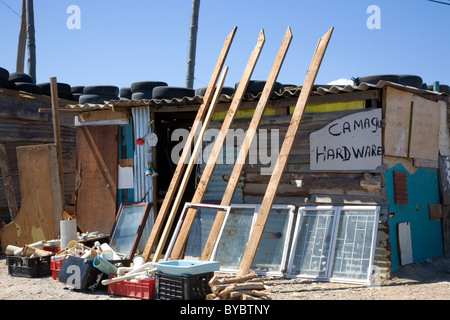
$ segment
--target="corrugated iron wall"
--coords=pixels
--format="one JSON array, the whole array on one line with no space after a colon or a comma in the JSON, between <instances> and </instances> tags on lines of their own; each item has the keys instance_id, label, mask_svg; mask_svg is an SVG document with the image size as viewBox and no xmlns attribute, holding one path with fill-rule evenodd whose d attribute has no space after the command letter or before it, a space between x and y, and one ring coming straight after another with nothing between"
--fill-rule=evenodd
<instances>
[{"instance_id":1,"label":"corrugated iron wall","mask_svg":"<svg viewBox=\"0 0 450 320\"><path fill-rule=\"evenodd\" d=\"M134 153L134 198L135 202L153 202L153 178L150 176L146 176L145 172L148 167L149 162L152 162L152 149L146 142L142 145L136 145ZM133 107L132 111L135 140L139 138L144 138L150 130L149 124L151 120L150 115L150 107Z\"/></svg>"}]
</instances>

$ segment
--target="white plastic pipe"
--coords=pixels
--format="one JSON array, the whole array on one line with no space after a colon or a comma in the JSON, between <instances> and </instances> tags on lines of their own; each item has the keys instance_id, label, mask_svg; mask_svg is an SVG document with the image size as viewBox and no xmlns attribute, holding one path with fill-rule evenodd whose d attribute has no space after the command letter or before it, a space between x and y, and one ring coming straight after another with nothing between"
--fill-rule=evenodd
<instances>
[{"instance_id":1,"label":"white plastic pipe","mask_svg":"<svg viewBox=\"0 0 450 320\"><path fill-rule=\"evenodd\" d=\"M136 279L134 278L145 276L147 272L153 272L157 270L156 268L152 268L152 269L144 271L133 273L135 274L129 274L129 273L125 275L116 277L112 279L106 279L101 281L102 284L104 285L108 285L108 284L122 281L132 279Z\"/></svg>"}]
</instances>

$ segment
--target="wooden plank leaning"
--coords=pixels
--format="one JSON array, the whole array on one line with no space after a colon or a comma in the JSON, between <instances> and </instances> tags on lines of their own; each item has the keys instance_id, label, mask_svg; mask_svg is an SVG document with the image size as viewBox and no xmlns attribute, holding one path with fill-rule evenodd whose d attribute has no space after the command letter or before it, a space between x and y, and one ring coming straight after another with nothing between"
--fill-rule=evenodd
<instances>
[{"instance_id":1,"label":"wooden plank leaning","mask_svg":"<svg viewBox=\"0 0 450 320\"><path fill-rule=\"evenodd\" d=\"M268 218L276 195L278 187L290 153L310 94L330 39L333 31L332 27L320 40L318 44L298 100L293 113L290 124L283 143L272 175L269 183L252 231L237 274L241 276L248 273L252 265Z\"/></svg>"},{"instance_id":2,"label":"wooden plank leaning","mask_svg":"<svg viewBox=\"0 0 450 320\"><path fill-rule=\"evenodd\" d=\"M167 239L185 190L195 164L195 161L202 145L205 133L208 127L221 93L228 70L227 66L223 71L222 76L217 87L212 101L200 132L191 155L189 162L178 190L178 192L173 204L163 232L152 260L153 263L158 262Z\"/></svg>"},{"instance_id":3,"label":"wooden plank leaning","mask_svg":"<svg viewBox=\"0 0 450 320\"><path fill-rule=\"evenodd\" d=\"M272 93L274 84L280 70L292 38L292 34L289 27L283 39L281 46L262 93L255 110L253 118L245 137L243 145L242 145L226 190L222 202L226 205L230 204L238 181L241 173L242 168L245 163L249 148L264 111L266 105ZM170 259L177 259L180 255L183 247L187 239L189 232L194 220L196 211L195 208L188 212L178 235ZM218 211L210 237L217 239L216 231L220 230L225 215L225 211ZM203 193L207 191L203 185L201 191L196 193L197 197L192 200L193 204L201 201L200 195L203 196ZM212 241L208 241L205 249L210 253L213 246ZM201 260L208 260L203 254ZM209 254L206 256L209 258Z\"/></svg>"},{"instance_id":4,"label":"wooden plank leaning","mask_svg":"<svg viewBox=\"0 0 450 320\"><path fill-rule=\"evenodd\" d=\"M153 250L156 244L174 196L176 192L189 155L190 148L205 116L208 108L212 100L215 88L230 48L236 32L237 28L235 26L227 37L225 41L217 62L209 83L207 89L203 98L203 102L198 111L191 130L180 158L172 178L171 182L155 220L153 228L145 246L143 254L145 261L148 261Z\"/></svg>"}]
</instances>

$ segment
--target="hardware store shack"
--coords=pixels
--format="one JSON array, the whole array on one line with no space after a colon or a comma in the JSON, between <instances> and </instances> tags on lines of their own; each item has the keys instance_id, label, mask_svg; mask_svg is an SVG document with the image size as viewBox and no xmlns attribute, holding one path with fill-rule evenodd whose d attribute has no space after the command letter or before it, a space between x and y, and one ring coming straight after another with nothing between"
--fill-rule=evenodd
<instances>
[{"instance_id":1,"label":"hardware store shack","mask_svg":"<svg viewBox=\"0 0 450 320\"><path fill-rule=\"evenodd\" d=\"M401 265L447 254L449 249L449 142L448 116L450 104L447 94L384 81L375 84L316 86L310 97L270 216L252 268L261 273L313 278L334 281L366 282L374 271L381 277L387 277ZM197 95L189 98L111 101L104 104L67 104L64 114L76 114L76 178L64 183L73 183L75 213L82 232L97 230L107 233L111 230L118 205L123 202L152 202L153 206L149 222L153 220L163 199L174 170L173 158L181 149L183 131L188 133L202 98ZM287 87L274 93L269 101L248 159L243 169L235 194L212 257L219 261L224 271L237 271L254 218L264 196L269 179L300 91L301 87ZM206 207L199 209L184 251L185 256L200 257L217 209L212 206L220 203L234 166L233 162L240 148L240 139L248 126L259 97L256 93L245 98L231 128L234 135L223 149L223 161L217 163L202 203ZM214 141L231 102L230 95L222 95L204 139L201 155L183 197L183 205L190 202ZM151 223L141 237L138 250L142 252L151 229ZM157 140L147 139L154 133ZM175 229L171 238L177 239ZM136 143L141 137L144 143Z\"/></svg>"}]
</instances>

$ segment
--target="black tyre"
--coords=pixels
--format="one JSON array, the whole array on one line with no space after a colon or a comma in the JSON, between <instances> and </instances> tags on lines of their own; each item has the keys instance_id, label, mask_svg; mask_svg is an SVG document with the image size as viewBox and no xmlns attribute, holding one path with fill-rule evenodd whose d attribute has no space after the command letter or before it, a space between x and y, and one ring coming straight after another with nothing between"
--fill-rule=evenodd
<instances>
[{"instance_id":1,"label":"black tyre","mask_svg":"<svg viewBox=\"0 0 450 320\"><path fill-rule=\"evenodd\" d=\"M423 80L420 76L414 75L399 75L399 80L400 84L417 88L421 88L422 86Z\"/></svg>"},{"instance_id":2,"label":"black tyre","mask_svg":"<svg viewBox=\"0 0 450 320\"><path fill-rule=\"evenodd\" d=\"M148 99L148 100L152 99L152 91L147 91L143 92L138 92L132 93L131 98L133 100L138 100Z\"/></svg>"},{"instance_id":3,"label":"black tyre","mask_svg":"<svg viewBox=\"0 0 450 320\"><path fill-rule=\"evenodd\" d=\"M221 94L225 94L226 95L231 96L235 93L235 89L232 87L223 87L221 91ZM198 96L204 96L206 92L207 88L208 87L203 87L195 89L195 95Z\"/></svg>"},{"instance_id":4,"label":"black tyre","mask_svg":"<svg viewBox=\"0 0 450 320\"><path fill-rule=\"evenodd\" d=\"M1 79L0 77L0 88L10 88L10 85L9 80L5 79Z\"/></svg>"},{"instance_id":5,"label":"black tyre","mask_svg":"<svg viewBox=\"0 0 450 320\"><path fill-rule=\"evenodd\" d=\"M119 97L116 95L109 95L91 94L84 94L79 97L79 104L104 104L105 101L115 100L119 100Z\"/></svg>"},{"instance_id":6,"label":"black tyre","mask_svg":"<svg viewBox=\"0 0 450 320\"><path fill-rule=\"evenodd\" d=\"M71 87L69 84L63 83L57 83L58 97L66 99L71 96ZM51 96L51 88L50 83L39 83L41 84L37 84L41 89L42 94Z\"/></svg>"},{"instance_id":7,"label":"black tyre","mask_svg":"<svg viewBox=\"0 0 450 320\"><path fill-rule=\"evenodd\" d=\"M155 87L152 91L152 95L153 99L170 99L175 98L194 97L195 95L195 90L193 89L182 87L181 87L180 87L158 86L160 87Z\"/></svg>"},{"instance_id":8,"label":"black tyre","mask_svg":"<svg viewBox=\"0 0 450 320\"><path fill-rule=\"evenodd\" d=\"M10 83L13 82L30 83L34 83L33 80L31 76L25 73L12 73L9 75L9 79Z\"/></svg>"},{"instance_id":9,"label":"black tyre","mask_svg":"<svg viewBox=\"0 0 450 320\"><path fill-rule=\"evenodd\" d=\"M450 86L442 84L440 84L439 87L438 91L441 92L446 93L450 95ZM428 85L428 90L433 91L434 91L434 86L432 85Z\"/></svg>"},{"instance_id":10,"label":"black tyre","mask_svg":"<svg viewBox=\"0 0 450 320\"><path fill-rule=\"evenodd\" d=\"M82 94L80 93L72 93L70 99L68 100L79 102L79 99Z\"/></svg>"},{"instance_id":11,"label":"black tyre","mask_svg":"<svg viewBox=\"0 0 450 320\"><path fill-rule=\"evenodd\" d=\"M71 93L83 94L84 86L72 86L71 89Z\"/></svg>"},{"instance_id":12,"label":"black tyre","mask_svg":"<svg viewBox=\"0 0 450 320\"><path fill-rule=\"evenodd\" d=\"M0 80L4 80L9 81L9 78L10 74L8 70L0 67Z\"/></svg>"},{"instance_id":13,"label":"black tyre","mask_svg":"<svg viewBox=\"0 0 450 320\"><path fill-rule=\"evenodd\" d=\"M366 76L355 78L353 80L355 85L358 85L362 83L374 84L374 85L378 84L378 82L383 80L396 83L400 83L400 80L398 75L390 74L385 74L381 75L376 75Z\"/></svg>"},{"instance_id":14,"label":"black tyre","mask_svg":"<svg viewBox=\"0 0 450 320\"><path fill-rule=\"evenodd\" d=\"M41 88L38 86L32 83L24 82L17 82L13 83L11 88L15 90L28 92L29 93L37 94L41 94Z\"/></svg>"},{"instance_id":15,"label":"black tyre","mask_svg":"<svg viewBox=\"0 0 450 320\"><path fill-rule=\"evenodd\" d=\"M255 96L262 92L265 86L266 82L266 81L255 80L251 80L248 84L246 92L246 94L249 94ZM273 86L273 91L279 93L283 90L283 86L280 82L275 82ZM239 82L235 84L236 91L239 85Z\"/></svg>"},{"instance_id":16,"label":"black tyre","mask_svg":"<svg viewBox=\"0 0 450 320\"><path fill-rule=\"evenodd\" d=\"M161 81L138 81L140 82L135 82L131 84L130 89L132 93L141 92L151 91L154 89L153 88L161 86L167 86L169 85L165 82Z\"/></svg>"},{"instance_id":17,"label":"black tyre","mask_svg":"<svg viewBox=\"0 0 450 320\"><path fill-rule=\"evenodd\" d=\"M121 98L124 98L131 99L132 92L131 91L130 87L123 87L119 89L121 90L120 91L119 94Z\"/></svg>"},{"instance_id":18,"label":"black tyre","mask_svg":"<svg viewBox=\"0 0 450 320\"><path fill-rule=\"evenodd\" d=\"M119 89L117 86L107 85L99 85L97 86L85 86L83 90L83 94L86 95L99 95L118 96L119 94Z\"/></svg>"}]
</instances>

